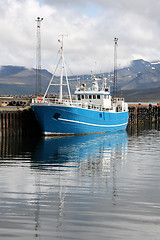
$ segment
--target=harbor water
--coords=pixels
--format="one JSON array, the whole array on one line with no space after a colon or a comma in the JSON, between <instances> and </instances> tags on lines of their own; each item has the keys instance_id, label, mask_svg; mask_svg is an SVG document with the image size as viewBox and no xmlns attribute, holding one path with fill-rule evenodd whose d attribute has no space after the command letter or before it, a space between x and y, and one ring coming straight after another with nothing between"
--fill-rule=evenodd
<instances>
[{"instance_id":1,"label":"harbor water","mask_svg":"<svg viewBox=\"0 0 160 240\"><path fill-rule=\"evenodd\" d=\"M16 240L20 239L27 240L35 239L48 240L52 239L75 240L113 240L135 240L139 239L144 240L158 240L160 233L160 137L159 126L152 126L141 128L134 127L126 131L111 133L79 136L59 137L48 138L28 136L23 136L19 133L9 134L1 134L0 140L0 239L7 240Z\"/></svg>"}]
</instances>

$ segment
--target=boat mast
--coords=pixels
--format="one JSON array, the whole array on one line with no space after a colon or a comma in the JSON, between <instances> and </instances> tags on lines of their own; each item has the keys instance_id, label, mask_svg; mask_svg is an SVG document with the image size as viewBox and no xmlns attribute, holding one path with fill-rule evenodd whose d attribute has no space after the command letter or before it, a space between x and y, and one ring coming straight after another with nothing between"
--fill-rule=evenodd
<instances>
[{"instance_id":1,"label":"boat mast","mask_svg":"<svg viewBox=\"0 0 160 240\"><path fill-rule=\"evenodd\" d=\"M55 69L54 74L53 74L49 84L44 95L43 100L44 102L44 98L45 99L51 85L58 85L60 86L59 93L59 98L60 102L62 102L63 94L63 86L67 85L68 91L70 102L72 105L72 101L70 89L68 79L67 73L65 65L65 61L63 51L64 49L63 44L63 40L65 36L68 36L66 35L61 35L62 40L59 40L57 41L61 43L60 53L60 57L57 65ZM55 75L55 74L60 63L61 63L61 67L60 82L59 84L54 84L53 82ZM63 83L63 78L64 72L62 71L65 71L65 75L66 83L67 84Z\"/></svg>"},{"instance_id":2,"label":"boat mast","mask_svg":"<svg viewBox=\"0 0 160 240\"><path fill-rule=\"evenodd\" d=\"M62 90L63 80L63 76L64 62L63 47L63 41L64 35L61 35L62 39L63 40L58 40L61 44L61 50L60 48L61 56L61 68L60 83L60 91L59 95L60 103L62 100Z\"/></svg>"},{"instance_id":3,"label":"boat mast","mask_svg":"<svg viewBox=\"0 0 160 240\"><path fill-rule=\"evenodd\" d=\"M68 89L69 99L70 97L70 101L72 104L71 94L69 85L67 73L65 65L65 61L63 51L64 49L63 44L64 46L63 41L63 40L65 36L69 36L67 35L61 35L62 40L61 38L61 40L57 40L61 43L61 51L60 49L61 55L61 69L60 84L60 92L59 96L60 102L62 101L63 93L62 89L63 85L67 85ZM66 84L63 84L63 71L65 71Z\"/></svg>"}]
</instances>

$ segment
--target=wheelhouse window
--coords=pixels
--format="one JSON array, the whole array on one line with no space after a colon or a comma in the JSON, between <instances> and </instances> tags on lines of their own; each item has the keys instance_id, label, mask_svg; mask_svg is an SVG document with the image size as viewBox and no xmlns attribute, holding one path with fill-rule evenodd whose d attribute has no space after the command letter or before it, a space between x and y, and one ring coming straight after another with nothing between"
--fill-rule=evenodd
<instances>
[{"instance_id":1,"label":"wheelhouse window","mask_svg":"<svg viewBox=\"0 0 160 240\"><path fill-rule=\"evenodd\" d=\"M93 95L93 99L96 99L96 95Z\"/></svg>"},{"instance_id":2,"label":"wheelhouse window","mask_svg":"<svg viewBox=\"0 0 160 240\"><path fill-rule=\"evenodd\" d=\"M100 95L97 95L97 99L100 99Z\"/></svg>"},{"instance_id":3,"label":"wheelhouse window","mask_svg":"<svg viewBox=\"0 0 160 240\"><path fill-rule=\"evenodd\" d=\"M78 96L78 100L81 100L81 96L79 94Z\"/></svg>"},{"instance_id":4,"label":"wheelhouse window","mask_svg":"<svg viewBox=\"0 0 160 240\"><path fill-rule=\"evenodd\" d=\"M89 95L89 99L92 99L92 95Z\"/></svg>"},{"instance_id":5,"label":"wheelhouse window","mask_svg":"<svg viewBox=\"0 0 160 240\"><path fill-rule=\"evenodd\" d=\"M84 99L84 95L82 95L82 99Z\"/></svg>"},{"instance_id":6,"label":"wheelhouse window","mask_svg":"<svg viewBox=\"0 0 160 240\"><path fill-rule=\"evenodd\" d=\"M85 95L85 99L88 99L88 95Z\"/></svg>"},{"instance_id":7,"label":"wheelhouse window","mask_svg":"<svg viewBox=\"0 0 160 240\"><path fill-rule=\"evenodd\" d=\"M109 95L105 95L104 97L105 99L109 99Z\"/></svg>"}]
</instances>

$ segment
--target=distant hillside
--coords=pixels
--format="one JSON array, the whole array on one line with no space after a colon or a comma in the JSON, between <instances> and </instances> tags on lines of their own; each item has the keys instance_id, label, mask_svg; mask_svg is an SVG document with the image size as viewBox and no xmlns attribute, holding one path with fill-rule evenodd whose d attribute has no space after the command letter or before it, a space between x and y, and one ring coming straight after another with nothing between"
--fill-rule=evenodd
<instances>
[{"instance_id":1,"label":"distant hillside","mask_svg":"<svg viewBox=\"0 0 160 240\"><path fill-rule=\"evenodd\" d=\"M145 89L133 90L125 90L123 91L123 95L126 101L129 102L158 102L156 103L160 102L160 87L158 88ZM119 97L121 93L119 91Z\"/></svg>"},{"instance_id":2,"label":"distant hillside","mask_svg":"<svg viewBox=\"0 0 160 240\"><path fill-rule=\"evenodd\" d=\"M147 89L160 87L160 67L159 69L153 70L151 70L147 72L137 74L137 77L136 77L125 86L122 87L122 89L129 89L127 90L134 89Z\"/></svg>"},{"instance_id":3,"label":"distant hillside","mask_svg":"<svg viewBox=\"0 0 160 240\"><path fill-rule=\"evenodd\" d=\"M126 90L135 89L146 89L160 87L160 64L159 62L151 63L141 60L135 60L137 61L133 61L131 65L131 68L129 68L129 71L133 72L133 70L136 74L136 76L127 83L121 87L123 88L121 89L128 89Z\"/></svg>"},{"instance_id":4,"label":"distant hillside","mask_svg":"<svg viewBox=\"0 0 160 240\"><path fill-rule=\"evenodd\" d=\"M3 78L11 76L19 73L20 72L25 71L23 70L28 70L24 67L17 66L13 66L9 65L11 66L1 66L0 71L0 78Z\"/></svg>"},{"instance_id":5,"label":"distant hillside","mask_svg":"<svg viewBox=\"0 0 160 240\"><path fill-rule=\"evenodd\" d=\"M128 99L143 98L143 96L148 97L154 98L154 95L156 91L156 99L160 98L159 93L156 89L160 88L160 63L159 61L152 63L142 60L144 59L138 59L140 60L135 60L131 62L130 66L123 68L118 70L118 90L122 90L126 95ZM36 70L33 68L29 69L24 67L18 66L0 66L0 94L14 94L18 95L27 94L36 94ZM92 80L90 75L81 75L74 77L72 76L68 78L71 79L70 83L71 93L73 94L77 84L77 81L91 85ZM47 87L52 75L51 73L44 69L41 69L41 91L43 95ZM113 81L113 72L111 73L102 73L105 77L109 76L109 81ZM52 93L59 93L59 86L54 86L51 90ZM57 77L54 82L58 83L59 79ZM145 91L145 89L149 89L151 91ZM64 87L64 92L67 91ZM151 90L155 88L155 90ZM112 89L112 83L111 86Z\"/></svg>"},{"instance_id":6,"label":"distant hillside","mask_svg":"<svg viewBox=\"0 0 160 240\"><path fill-rule=\"evenodd\" d=\"M2 66L0 69L0 94L35 94L36 92L36 71L34 68L30 69L24 68L26 67L12 66ZM42 90L43 92L46 88L52 75L51 73L50 73L46 70L42 69L41 71L42 85Z\"/></svg>"},{"instance_id":7,"label":"distant hillside","mask_svg":"<svg viewBox=\"0 0 160 240\"><path fill-rule=\"evenodd\" d=\"M118 70L118 80L119 88L124 89L122 90L139 89L147 89L151 87L159 87L160 85L160 63L158 62L151 63L140 59L141 60L136 60L132 61L131 65L126 68L121 68L123 69Z\"/></svg>"}]
</instances>

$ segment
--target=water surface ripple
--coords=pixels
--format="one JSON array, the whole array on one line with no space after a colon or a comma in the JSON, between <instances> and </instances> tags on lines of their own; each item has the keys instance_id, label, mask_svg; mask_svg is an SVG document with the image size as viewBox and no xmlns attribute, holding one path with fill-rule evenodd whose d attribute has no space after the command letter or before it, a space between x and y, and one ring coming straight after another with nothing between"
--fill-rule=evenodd
<instances>
[{"instance_id":1,"label":"water surface ripple","mask_svg":"<svg viewBox=\"0 0 160 240\"><path fill-rule=\"evenodd\" d=\"M108 239L129 240L139 239L144 240L159 240L160 230L160 148L160 131L154 129L144 130L139 132L135 131L131 133L126 131L116 133L92 135L49 138L39 138L23 137L19 135L2 135L0 138L0 145L1 149L0 156L0 239L7 240L14 240L21 239L25 240L34 239L40 239L47 240L51 239L78 240L104 240Z\"/></svg>"}]
</instances>

